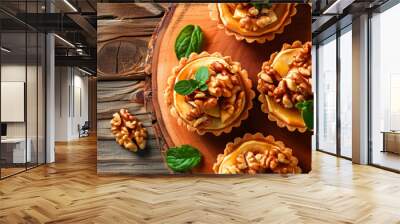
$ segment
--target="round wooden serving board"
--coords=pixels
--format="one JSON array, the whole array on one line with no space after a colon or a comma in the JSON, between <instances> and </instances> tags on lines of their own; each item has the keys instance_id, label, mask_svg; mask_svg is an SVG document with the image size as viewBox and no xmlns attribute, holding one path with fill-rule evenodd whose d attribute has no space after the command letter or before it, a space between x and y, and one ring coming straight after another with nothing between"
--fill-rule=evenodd
<instances>
[{"instance_id":1,"label":"round wooden serving board","mask_svg":"<svg viewBox=\"0 0 400 224\"><path fill-rule=\"evenodd\" d=\"M232 36L227 36L223 30L217 28L217 22L210 19L208 4L178 4L169 10L159 28L154 35L154 43L152 67L152 99L158 127L162 138L168 147L179 146L183 144L189 144L199 149L203 156L202 164L197 168L192 173L213 173L212 167L216 160L218 154L223 153L226 144L232 141L237 137L241 137L246 133L255 133L260 132L266 135L273 135L276 139L284 142L286 146L292 148L298 159L303 172L309 172L311 168L311 132L302 133L289 131L285 128L279 128L275 122L269 121L266 114L262 112L257 98L259 94L256 89L257 81L257 75L264 61L269 60L270 54L280 50L284 43L291 43L297 40L304 41L311 41L311 11L309 6L305 4L297 5L298 12L292 19L292 23L286 27L284 33L276 35L275 39L264 44L253 43L249 44L244 41L238 41ZM200 26L204 34L203 50L210 53L219 52L226 56L231 56L233 60L241 63L243 68L247 70L253 82L253 88L256 93L253 107L247 120L243 121L241 127L233 129L231 133L215 136L211 134L199 135L194 132L190 132L185 128L178 125L176 119L171 116L163 96L167 81L172 72L172 68L179 63L174 50L175 40L181 29L189 24L195 24Z\"/></svg>"}]
</instances>

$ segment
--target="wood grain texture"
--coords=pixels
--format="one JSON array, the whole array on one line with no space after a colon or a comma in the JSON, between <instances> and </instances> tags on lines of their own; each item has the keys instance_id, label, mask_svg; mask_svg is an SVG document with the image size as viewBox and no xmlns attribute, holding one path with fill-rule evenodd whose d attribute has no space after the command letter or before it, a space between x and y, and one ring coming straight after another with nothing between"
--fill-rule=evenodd
<instances>
[{"instance_id":1,"label":"wood grain texture","mask_svg":"<svg viewBox=\"0 0 400 224\"><path fill-rule=\"evenodd\" d=\"M123 38L108 42L99 50L98 55L98 62L97 69L101 80L114 79L126 79L131 80L142 79L146 76L144 71L145 67L145 60L147 53L147 46L149 38L137 38L133 39L127 38Z\"/></svg>"},{"instance_id":2,"label":"wood grain texture","mask_svg":"<svg viewBox=\"0 0 400 224\"><path fill-rule=\"evenodd\" d=\"M277 175L237 176L220 178L200 177L159 177L99 176L96 173L96 138L90 137L79 141L56 145L56 163L42 166L10 178L0 181L0 223L133 223L177 223L281 223L308 223L373 223L396 224L400 223L400 196L400 175L372 167L353 164L349 161L318 152L313 152L313 169L310 174L282 177Z\"/></svg>"},{"instance_id":3,"label":"wood grain texture","mask_svg":"<svg viewBox=\"0 0 400 224\"><path fill-rule=\"evenodd\" d=\"M143 89L145 85L145 81L99 81L97 85L98 96L97 105L97 132L98 142L97 165L97 172L100 174L120 173L118 174L165 174L169 172L164 163L152 125L152 121L150 113L146 112L144 105ZM131 152L124 149L115 142L115 138L110 131L110 122L113 114L122 108L126 108L140 120L148 132L147 146L145 151L136 153Z\"/></svg>"},{"instance_id":4,"label":"wood grain texture","mask_svg":"<svg viewBox=\"0 0 400 224\"><path fill-rule=\"evenodd\" d=\"M164 10L159 4L148 4L126 3L97 3L97 14L100 19L134 19L150 17L162 17Z\"/></svg>"},{"instance_id":5,"label":"wood grain texture","mask_svg":"<svg viewBox=\"0 0 400 224\"><path fill-rule=\"evenodd\" d=\"M155 28L160 20L160 18L146 18L142 19L117 20L98 20L98 42L110 41L116 39L120 37L132 37L151 36Z\"/></svg>"},{"instance_id":6,"label":"wood grain texture","mask_svg":"<svg viewBox=\"0 0 400 224\"><path fill-rule=\"evenodd\" d=\"M201 151L203 155L203 162L200 168L195 170L196 173L213 173L212 167L216 160L218 154L223 153L226 144L233 141L237 137L241 137L246 133L254 134L260 132L266 135L272 135L278 140L284 142L286 146L292 148L295 156L299 158L299 164L304 172L309 172L311 168L311 132L302 133L289 131L285 128L279 128L275 122L269 121L266 114L261 111L261 106L257 99L259 93L256 89L257 83L257 76L264 61L268 60L271 54L281 49L284 43L292 43L297 40L304 41L311 41L311 17L309 5L301 4L297 6L298 13L292 19L292 23L286 27L282 34L276 35L275 39L264 44L249 44L243 41L237 41L233 36L227 36L223 30L217 28L216 22L210 19L209 14L208 4L179 4L166 14L161 27L157 30L156 39L154 43L152 67L152 99L158 127L165 143L164 147L168 147L190 143ZM180 31L186 24L196 24L200 26L204 35L203 50L210 53L219 52L226 56L231 56L234 61L239 61L248 72L253 84L253 89L256 93L256 97L253 101L254 105L249 114L249 118L241 123L241 127L233 129L230 133L219 136L208 134L201 136L196 133L189 132L185 127L179 126L175 118L171 115L164 99L164 94L169 76L172 72L172 68L178 64L178 60L175 54L174 47L175 40Z\"/></svg>"},{"instance_id":7,"label":"wood grain texture","mask_svg":"<svg viewBox=\"0 0 400 224\"><path fill-rule=\"evenodd\" d=\"M121 4L117 3L99 3L97 31L97 49L98 61L97 70L99 80L136 80L145 78L145 67L147 52L147 45L155 28L160 20L164 10L159 4L153 3L140 4L132 3L125 3Z\"/></svg>"},{"instance_id":8,"label":"wood grain texture","mask_svg":"<svg viewBox=\"0 0 400 224\"><path fill-rule=\"evenodd\" d=\"M97 86L97 115L98 121L104 119L111 120L112 114L118 111L122 108L125 108L135 114L142 114L146 113L144 106L143 97L143 90L145 83L144 81L98 81Z\"/></svg>"},{"instance_id":9,"label":"wood grain texture","mask_svg":"<svg viewBox=\"0 0 400 224\"><path fill-rule=\"evenodd\" d=\"M99 174L108 174L112 173L127 174L165 174L169 172L165 165L159 149L159 144L155 136L155 132L152 126L152 115L146 108L144 96L147 84L145 71L148 43L157 24L161 20L164 10L159 4L153 3L138 4L134 3L115 4L102 3L98 5L98 74L99 80L97 88L98 92L97 105L98 128L97 132L98 142L97 170ZM148 131L147 150L139 153L133 153L124 149L115 142L115 138L110 131L110 121L113 114L122 108L126 108L140 120Z\"/></svg>"}]
</instances>

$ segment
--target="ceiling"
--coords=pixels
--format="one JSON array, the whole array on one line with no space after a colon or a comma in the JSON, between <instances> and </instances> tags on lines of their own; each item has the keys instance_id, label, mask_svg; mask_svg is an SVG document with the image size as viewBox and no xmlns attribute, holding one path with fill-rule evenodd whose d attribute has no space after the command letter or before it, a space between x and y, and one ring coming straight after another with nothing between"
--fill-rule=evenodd
<instances>
[{"instance_id":1,"label":"ceiling","mask_svg":"<svg viewBox=\"0 0 400 224\"><path fill-rule=\"evenodd\" d=\"M78 66L90 71L96 72L96 55L97 33L96 35L97 21L96 0L0 0L0 21L2 34L3 44L13 51L6 56L19 55L26 55L25 48L25 35L21 33L27 32L27 38L28 43L27 47L28 55L32 52L36 51L36 46L29 43L32 36L28 32L41 33L47 32L56 34L55 43L56 65L63 65Z\"/></svg>"},{"instance_id":2,"label":"ceiling","mask_svg":"<svg viewBox=\"0 0 400 224\"><path fill-rule=\"evenodd\" d=\"M352 23L352 18L359 16L361 14L375 9L389 1L390 0L313 0L313 4L312 13L313 13L312 26L313 39L314 43L318 42L322 39L324 39L329 36L336 32L336 30L341 29L348 25Z\"/></svg>"}]
</instances>

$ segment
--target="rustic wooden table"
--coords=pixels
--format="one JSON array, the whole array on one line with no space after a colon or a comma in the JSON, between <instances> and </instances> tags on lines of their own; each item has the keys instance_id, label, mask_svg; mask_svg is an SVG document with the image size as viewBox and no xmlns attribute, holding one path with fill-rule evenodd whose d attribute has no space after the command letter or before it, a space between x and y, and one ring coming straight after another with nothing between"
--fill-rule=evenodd
<instances>
[{"instance_id":1,"label":"rustic wooden table","mask_svg":"<svg viewBox=\"0 0 400 224\"><path fill-rule=\"evenodd\" d=\"M98 10L98 73L97 102L98 129L97 133L98 137L97 170L98 174L166 174L170 172L165 166L152 124L151 108L146 108L145 96L149 78L146 70L148 65L147 60L148 47L152 34L162 17L167 6L166 4L104 3L98 3ZM115 138L110 131L110 121L113 114L122 108L126 108L143 122L149 133L147 148L143 153L133 153L124 149L115 142Z\"/></svg>"}]
</instances>

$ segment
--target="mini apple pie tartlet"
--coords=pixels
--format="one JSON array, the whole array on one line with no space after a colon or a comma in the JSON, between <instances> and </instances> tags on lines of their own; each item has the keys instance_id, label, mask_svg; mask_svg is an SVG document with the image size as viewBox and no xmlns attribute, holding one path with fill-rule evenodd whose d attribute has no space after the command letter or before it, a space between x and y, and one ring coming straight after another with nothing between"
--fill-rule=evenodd
<instances>
[{"instance_id":1,"label":"mini apple pie tartlet","mask_svg":"<svg viewBox=\"0 0 400 224\"><path fill-rule=\"evenodd\" d=\"M297 130L304 133L307 129L312 129L313 113L313 103L311 61L311 51L312 45L310 41L303 44L299 41L295 41L292 45L284 44L280 52L276 52L270 56L270 60L266 62L262 65L262 70L258 75L258 84L257 88L260 93L259 98L262 104L261 108L263 112L268 113L268 118L272 121L276 121L279 127L286 127L289 131L293 131Z\"/></svg>"},{"instance_id":2,"label":"mini apple pie tartlet","mask_svg":"<svg viewBox=\"0 0 400 224\"><path fill-rule=\"evenodd\" d=\"M217 21L218 28L225 29L226 34L230 36L234 35L237 40L245 40L249 43L253 43L255 41L259 43L263 43L274 39L276 34L283 33L285 27L291 23L291 18L297 13L296 4L289 3L285 4L246 3L214 3L209 5L211 19Z\"/></svg>"},{"instance_id":3,"label":"mini apple pie tartlet","mask_svg":"<svg viewBox=\"0 0 400 224\"><path fill-rule=\"evenodd\" d=\"M224 132L229 133L233 127L239 127L242 120L248 119L248 111L253 107L252 100L255 96L255 92L251 89L252 85L251 81L246 70L242 69L240 63L232 61L229 56L224 57L219 53L210 54L206 52L202 52L201 54L193 53L187 58L182 58L177 66L173 68L173 73L168 79L167 87L164 93L164 97L172 115L177 118L178 124L186 127L190 131L195 131L199 134L212 133L217 136Z\"/></svg>"},{"instance_id":4,"label":"mini apple pie tartlet","mask_svg":"<svg viewBox=\"0 0 400 224\"><path fill-rule=\"evenodd\" d=\"M297 157L293 156L293 150L289 148L285 147L284 143L280 141L276 141L272 135L265 137L260 133L257 133L253 135L249 134L245 134L243 138L236 138L232 144L232 142L227 144L223 154L218 155L217 160L213 167L214 172L217 174L245 174L268 173L278 173L282 174L295 173L301 173L301 169L298 165L298 161Z\"/></svg>"}]
</instances>

